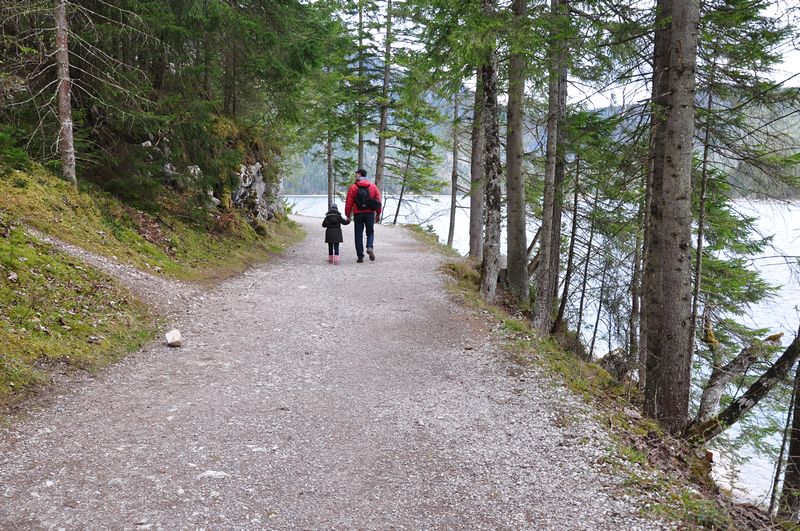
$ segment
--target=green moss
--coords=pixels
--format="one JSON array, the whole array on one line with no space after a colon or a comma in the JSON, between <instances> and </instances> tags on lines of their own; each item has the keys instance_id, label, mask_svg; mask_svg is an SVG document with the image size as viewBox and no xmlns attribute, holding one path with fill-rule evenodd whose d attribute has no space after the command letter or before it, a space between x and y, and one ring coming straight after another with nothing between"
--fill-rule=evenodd
<instances>
[{"instance_id":1,"label":"green moss","mask_svg":"<svg viewBox=\"0 0 800 531\"><path fill-rule=\"evenodd\" d=\"M29 172L14 172L0 178L0 208L11 216L47 233L96 253L110 256L140 269L186 280L215 280L241 271L249 265L279 250L302 235L301 229L289 220L269 224L267 234L262 236L234 210L213 214L193 205L193 198L172 192L161 198L159 212L147 213L130 208L105 192L86 184L79 190L40 167L35 167Z\"/></svg>"},{"instance_id":2,"label":"green moss","mask_svg":"<svg viewBox=\"0 0 800 531\"><path fill-rule=\"evenodd\" d=\"M732 523L730 515L720 507L716 501L708 499L699 494L687 489L669 493L669 501L665 503L658 503L651 506L650 513L660 517L665 517L710 529L729 529Z\"/></svg>"},{"instance_id":3,"label":"green moss","mask_svg":"<svg viewBox=\"0 0 800 531\"><path fill-rule=\"evenodd\" d=\"M616 448L622 458L623 457L626 461L634 463L643 464L647 464L647 454L633 447L625 445L620 445Z\"/></svg>"},{"instance_id":4,"label":"green moss","mask_svg":"<svg viewBox=\"0 0 800 531\"><path fill-rule=\"evenodd\" d=\"M503 321L503 326L506 331L510 333L530 333L532 328L526 323L517 319L509 318L504 318Z\"/></svg>"},{"instance_id":5,"label":"green moss","mask_svg":"<svg viewBox=\"0 0 800 531\"><path fill-rule=\"evenodd\" d=\"M145 307L134 299L128 291L111 278L26 235L21 228L16 227L0 212L0 283L0 307L5 308L0 317L0 405L8 404L36 385L47 382L46 369L57 364L91 370L104 366L130 351L137 350L154 336L155 322Z\"/></svg>"},{"instance_id":6,"label":"green moss","mask_svg":"<svg viewBox=\"0 0 800 531\"><path fill-rule=\"evenodd\" d=\"M458 252L453 248L440 242L438 237L431 226L426 227L416 224L407 224L403 226L408 228L419 240L431 246L439 252L447 256L460 256Z\"/></svg>"}]
</instances>

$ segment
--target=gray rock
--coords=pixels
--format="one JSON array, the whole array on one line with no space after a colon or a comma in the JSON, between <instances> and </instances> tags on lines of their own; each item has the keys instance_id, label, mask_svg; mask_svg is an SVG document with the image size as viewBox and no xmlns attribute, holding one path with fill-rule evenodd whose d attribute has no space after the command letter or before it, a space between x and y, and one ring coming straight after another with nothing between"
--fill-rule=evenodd
<instances>
[{"instance_id":1,"label":"gray rock","mask_svg":"<svg viewBox=\"0 0 800 531\"><path fill-rule=\"evenodd\" d=\"M180 347L182 343L182 337L180 331L176 329L173 329L165 334L165 338L166 342L169 347Z\"/></svg>"},{"instance_id":2,"label":"gray rock","mask_svg":"<svg viewBox=\"0 0 800 531\"><path fill-rule=\"evenodd\" d=\"M280 179L275 179L275 183L265 179L262 171L263 167L259 161L254 164L241 165L239 173L239 185L232 195L233 205L237 208L241 209L250 220L256 222L265 222L284 212L282 200L282 184Z\"/></svg>"}]
</instances>

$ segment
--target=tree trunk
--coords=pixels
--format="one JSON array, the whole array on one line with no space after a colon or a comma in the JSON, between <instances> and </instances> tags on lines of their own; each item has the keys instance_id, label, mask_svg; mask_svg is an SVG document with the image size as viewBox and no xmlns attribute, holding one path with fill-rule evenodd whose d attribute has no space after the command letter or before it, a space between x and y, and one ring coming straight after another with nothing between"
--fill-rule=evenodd
<instances>
[{"instance_id":1,"label":"tree trunk","mask_svg":"<svg viewBox=\"0 0 800 531\"><path fill-rule=\"evenodd\" d=\"M450 214L447 244L451 248L453 244L457 207L458 185L458 137L459 133L458 129L459 119L458 121L459 109L458 95L454 95L453 100L452 142L451 188L451 197Z\"/></svg>"},{"instance_id":2,"label":"tree trunk","mask_svg":"<svg viewBox=\"0 0 800 531\"><path fill-rule=\"evenodd\" d=\"M359 97L357 105L357 167L360 169L364 167L364 136L363 132L365 119L363 107L363 94L361 93L364 89L364 68L363 45L363 8L361 0L357 0L358 14L358 69Z\"/></svg>"},{"instance_id":3,"label":"tree trunk","mask_svg":"<svg viewBox=\"0 0 800 531\"><path fill-rule=\"evenodd\" d=\"M605 288L607 268L604 266L601 278L601 282L598 306L597 314L592 336L591 344L589 354L589 359L590 361L594 359L594 354L595 342L603 307L603 303Z\"/></svg>"},{"instance_id":4,"label":"tree trunk","mask_svg":"<svg viewBox=\"0 0 800 531\"><path fill-rule=\"evenodd\" d=\"M780 499L778 517L796 522L800 514L800 414L798 408L798 401L800 394L800 365L796 370L791 408L793 412L789 443L788 457Z\"/></svg>"},{"instance_id":5,"label":"tree trunk","mask_svg":"<svg viewBox=\"0 0 800 531\"><path fill-rule=\"evenodd\" d=\"M579 303L578 318L576 330L580 338L585 298L588 281L588 270L593 248L592 250L593 239L595 231L595 224L593 216L590 222L590 229L583 272L583 279ZM596 205L599 193L599 189L596 188L592 208Z\"/></svg>"},{"instance_id":6,"label":"tree trunk","mask_svg":"<svg viewBox=\"0 0 800 531\"><path fill-rule=\"evenodd\" d=\"M529 278L533 275L538 267L539 256L538 251L529 261L527 266ZM541 226L539 226L531 241L528 246L527 253L528 257L529 257L538 243L541 232Z\"/></svg>"},{"instance_id":7,"label":"tree trunk","mask_svg":"<svg viewBox=\"0 0 800 531\"><path fill-rule=\"evenodd\" d=\"M563 209L563 191L566 166L565 153L566 129L565 125L567 92L567 77L566 60L561 64L562 70L559 77L559 93L558 122L556 148L556 161L554 177L554 195L550 253L550 267L549 272L553 289L551 297L554 304L557 299L557 294L561 254L561 224Z\"/></svg>"},{"instance_id":8,"label":"tree trunk","mask_svg":"<svg viewBox=\"0 0 800 531\"><path fill-rule=\"evenodd\" d=\"M212 100L211 77L212 49L212 39L211 32L206 29L203 32L202 50L203 60L203 91L205 96L208 100ZM208 8L208 0L204 0L203 9L203 16L207 17L209 13Z\"/></svg>"},{"instance_id":9,"label":"tree trunk","mask_svg":"<svg viewBox=\"0 0 800 531\"><path fill-rule=\"evenodd\" d=\"M755 345L743 349L736 357L723 367L718 365L714 366L710 377L702 393L696 421L701 423L710 419L715 415L725 389L730 382L735 378L742 375L759 357L759 350ZM711 344L712 349L718 348Z\"/></svg>"},{"instance_id":10,"label":"tree trunk","mask_svg":"<svg viewBox=\"0 0 800 531\"><path fill-rule=\"evenodd\" d=\"M480 293L484 300L491 302L495 297L500 263L499 262L501 230L501 169L499 155L499 135L497 89L497 75L494 45L493 44L485 62L480 69L484 95L482 112L485 140L485 159L486 221L481 272ZM487 18L493 17L496 0L481 0L482 11Z\"/></svg>"},{"instance_id":11,"label":"tree trunk","mask_svg":"<svg viewBox=\"0 0 800 531\"><path fill-rule=\"evenodd\" d=\"M413 143L409 148L405 165L405 168L403 172L403 177L400 194L399 196L395 214L394 216L393 225L396 225L398 219L401 206L403 200L406 187L407 179L413 148Z\"/></svg>"},{"instance_id":12,"label":"tree trunk","mask_svg":"<svg viewBox=\"0 0 800 531\"><path fill-rule=\"evenodd\" d=\"M333 135L330 130L327 132L326 147L327 177L327 181L328 209L333 204L335 187L334 176L333 151Z\"/></svg>"},{"instance_id":13,"label":"tree trunk","mask_svg":"<svg viewBox=\"0 0 800 531\"><path fill-rule=\"evenodd\" d=\"M650 133L647 159L645 166L645 213L643 253L642 304L640 319L640 352L639 381L640 389L644 391L647 379L648 335L658 333L658 319L648 326L648 314L650 307L650 300L661 301L660 289L661 283L658 266L651 258L659 241L659 235L653 231L654 215L661 207L654 197L660 198L663 179L664 143L664 125L669 89L667 72L669 61L669 0L663 0L655 7L658 17L655 25L653 75L651 98Z\"/></svg>"},{"instance_id":14,"label":"tree trunk","mask_svg":"<svg viewBox=\"0 0 800 531\"><path fill-rule=\"evenodd\" d=\"M470 219L469 242L469 256L478 261L482 261L483 249L483 236L485 201L485 185L484 181L485 161L485 139L483 121L483 103L484 93L480 70L477 75L471 137L470 192Z\"/></svg>"},{"instance_id":15,"label":"tree trunk","mask_svg":"<svg viewBox=\"0 0 800 531\"><path fill-rule=\"evenodd\" d=\"M647 310L648 276L646 272L646 266L648 262L649 248L649 235L651 219L652 191L652 162L650 155L653 149L649 147L645 168L645 185L644 214L642 224L641 271L641 289L640 306L638 315L639 321L638 382L639 389L643 391L646 385L646 372L648 348L647 343ZM654 134L651 127L651 143ZM651 125L654 120L651 116Z\"/></svg>"},{"instance_id":16,"label":"tree trunk","mask_svg":"<svg viewBox=\"0 0 800 531\"><path fill-rule=\"evenodd\" d=\"M510 55L507 119L506 165L507 177L507 275L509 292L521 303L529 303L529 277L527 271L526 214L524 177L522 169L523 163L523 101L524 97L526 60L524 54L515 50ZM515 20L524 20L527 16L527 0L513 0L511 7Z\"/></svg>"},{"instance_id":17,"label":"tree trunk","mask_svg":"<svg viewBox=\"0 0 800 531\"><path fill-rule=\"evenodd\" d=\"M660 42L662 47L655 50L656 66L667 64L668 90L664 106L660 97L656 102L656 111L665 113L666 119L663 125L664 144L654 146L662 149L663 163L659 171L660 160L656 157L653 178L653 197L651 243L647 267L653 281L648 283L648 337L647 382L645 388L645 411L673 432L680 432L687 423L689 401L691 357L687 352L691 314L691 193L692 145L694 129L694 99L699 0L674 3L670 0L657 0L656 26L668 25L668 37ZM654 87L659 86L662 73L656 70L654 74ZM666 61L659 58L664 54L668 55Z\"/></svg>"},{"instance_id":18,"label":"tree trunk","mask_svg":"<svg viewBox=\"0 0 800 531\"><path fill-rule=\"evenodd\" d=\"M701 176L701 186L699 202L698 227L694 274L694 284L692 302L692 307L689 336L689 357L693 356L695 344L695 333L697 324L699 300L702 277L702 263L703 241L705 226L706 193L707 187L709 168L710 136L711 120L710 116L713 104L713 87L716 68L716 43L712 52L712 62L707 91L708 95L706 107L706 122L704 130L703 150Z\"/></svg>"},{"instance_id":19,"label":"tree trunk","mask_svg":"<svg viewBox=\"0 0 800 531\"><path fill-rule=\"evenodd\" d=\"M626 369L630 372L636 364L639 358L639 343L638 339L641 290L640 292L641 276L641 259L640 252L642 243L640 233L637 227L635 243L631 284L631 310L629 320L629 340L627 360L628 367ZM640 214L638 217L641 223L643 208L640 207Z\"/></svg>"},{"instance_id":20,"label":"tree trunk","mask_svg":"<svg viewBox=\"0 0 800 531\"><path fill-rule=\"evenodd\" d=\"M778 498L778 488L783 472L784 459L790 432L795 433L790 427L793 423L798 391L798 385L800 385L800 366L796 370L791 401L787 412L786 417L779 454L776 463L775 472L773 477L768 514L771 516L775 514L775 509ZM800 473L798 479L800 483Z\"/></svg>"},{"instance_id":21,"label":"tree trunk","mask_svg":"<svg viewBox=\"0 0 800 531\"><path fill-rule=\"evenodd\" d=\"M387 0L386 15L386 29L384 59L382 93L382 97L380 107L380 120L378 134L377 156L375 176L374 182L378 189L382 190L383 179L385 166L386 146L386 135L388 122L389 100L389 89L391 65L392 23L392 0Z\"/></svg>"},{"instance_id":22,"label":"tree trunk","mask_svg":"<svg viewBox=\"0 0 800 531\"><path fill-rule=\"evenodd\" d=\"M238 114L238 92L237 85L238 67L237 63L238 59L237 48L235 44L225 49L225 71L223 87L223 99L224 109L227 114L234 117Z\"/></svg>"},{"instance_id":23,"label":"tree trunk","mask_svg":"<svg viewBox=\"0 0 800 531\"><path fill-rule=\"evenodd\" d=\"M564 285L557 314L552 328L550 333L555 333L558 329L562 327L565 310L568 297L570 284L573 271L574 255L574 250L576 239L577 229L579 191L580 161L580 157L576 157L576 165L574 181L574 192L571 227L570 240L567 263L565 274Z\"/></svg>"},{"instance_id":24,"label":"tree trunk","mask_svg":"<svg viewBox=\"0 0 800 531\"><path fill-rule=\"evenodd\" d=\"M554 28L551 32L549 46L550 50L548 92L548 114L546 130L547 137L544 182L542 229L540 244L540 265L536 272L536 296L533 309L532 326L543 335L549 331L552 317L554 281L551 270L551 253L559 253L553 246L555 191L555 185L560 109L560 100L561 78L565 61L565 44L562 38L557 36L559 32ZM551 15L554 24L561 16L563 8L563 0L551 0Z\"/></svg>"},{"instance_id":25,"label":"tree trunk","mask_svg":"<svg viewBox=\"0 0 800 531\"><path fill-rule=\"evenodd\" d=\"M784 379L800 355L800 330L798 335L774 364L739 397L718 415L704 422L694 423L687 427L685 434L690 438L702 443L706 443L734 424L749 411L778 383ZM792 449L790 444L790 462L792 458ZM794 448L799 454L800 454L800 448ZM800 464L800 455L796 463Z\"/></svg>"},{"instance_id":26,"label":"tree trunk","mask_svg":"<svg viewBox=\"0 0 800 531\"><path fill-rule=\"evenodd\" d=\"M74 147L73 126L71 107L71 81L69 67L67 5L67 0L58 0L54 12L56 24L56 45L55 58L57 66L58 84L57 94L58 104L58 117L60 126L59 137L59 146L62 162L62 174L64 179L75 185L77 184L76 175L76 159Z\"/></svg>"}]
</instances>

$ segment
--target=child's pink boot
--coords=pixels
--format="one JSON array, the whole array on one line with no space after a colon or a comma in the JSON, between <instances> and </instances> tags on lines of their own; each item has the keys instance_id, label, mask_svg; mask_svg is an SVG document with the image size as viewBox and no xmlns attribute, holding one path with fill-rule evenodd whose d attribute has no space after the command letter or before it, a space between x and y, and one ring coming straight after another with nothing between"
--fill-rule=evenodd
<instances>
[{"instance_id":1,"label":"child's pink boot","mask_svg":"<svg viewBox=\"0 0 800 531\"><path fill-rule=\"evenodd\" d=\"M334 263L335 265L339 265L340 261L340 257L338 255L334 255Z\"/></svg>"},{"instance_id":2,"label":"child's pink boot","mask_svg":"<svg viewBox=\"0 0 800 531\"><path fill-rule=\"evenodd\" d=\"M334 255L329 255L328 259L328 263L330 264L334 264Z\"/></svg>"}]
</instances>

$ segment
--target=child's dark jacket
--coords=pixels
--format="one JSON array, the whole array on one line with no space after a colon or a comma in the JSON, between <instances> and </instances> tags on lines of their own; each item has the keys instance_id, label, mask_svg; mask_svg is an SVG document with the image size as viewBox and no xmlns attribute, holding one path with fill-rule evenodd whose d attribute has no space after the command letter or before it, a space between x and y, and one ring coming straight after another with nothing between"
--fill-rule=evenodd
<instances>
[{"instance_id":1,"label":"child's dark jacket","mask_svg":"<svg viewBox=\"0 0 800 531\"><path fill-rule=\"evenodd\" d=\"M346 225L350 223L350 220L342 217L338 210L332 210L334 209L328 211L321 225L326 228L325 243L343 243L343 237L341 225Z\"/></svg>"}]
</instances>

